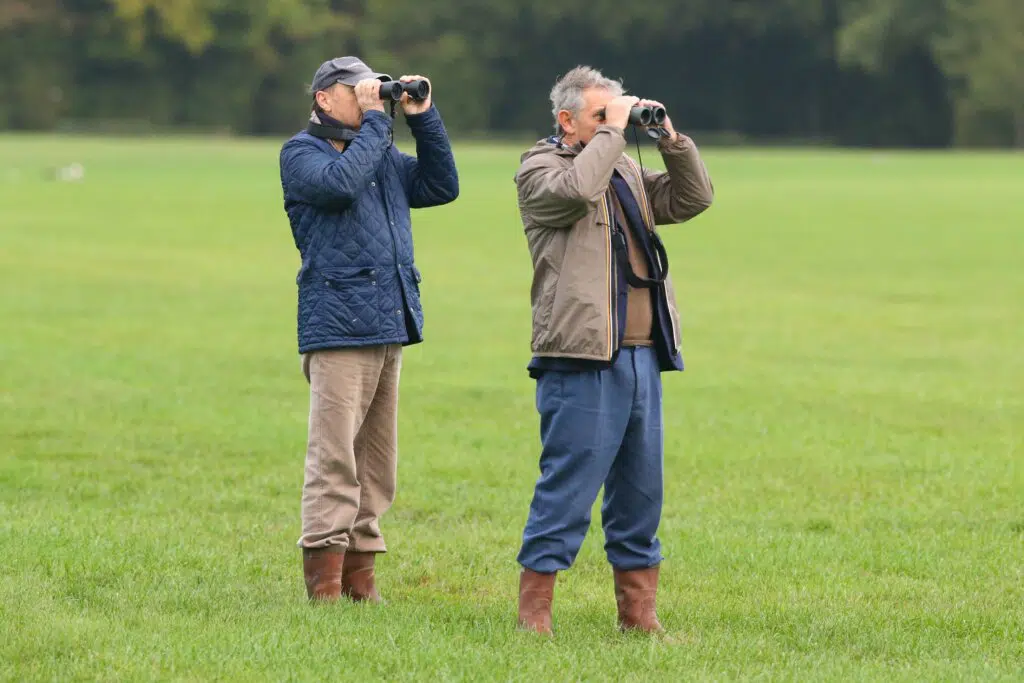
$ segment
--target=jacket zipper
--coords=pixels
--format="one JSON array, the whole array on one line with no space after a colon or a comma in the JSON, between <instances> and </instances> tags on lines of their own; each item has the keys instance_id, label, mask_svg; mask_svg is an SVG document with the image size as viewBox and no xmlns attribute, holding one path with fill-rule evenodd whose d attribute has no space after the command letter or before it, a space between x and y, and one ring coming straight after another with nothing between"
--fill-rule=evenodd
<instances>
[{"instance_id":1,"label":"jacket zipper","mask_svg":"<svg viewBox=\"0 0 1024 683\"><path fill-rule=\"evenodd\" d=\"M617 331L617 314L616 310L617 294L617 280L612 268L613 263L611 234L612 226L607 196L603 196L601 201L601 205L605 219L606 265L605 271L609 281L606 289L609 293L608 336L608 345L607 360L611 361L614 355L614 341Z\"/></svg>"}]
</instances>

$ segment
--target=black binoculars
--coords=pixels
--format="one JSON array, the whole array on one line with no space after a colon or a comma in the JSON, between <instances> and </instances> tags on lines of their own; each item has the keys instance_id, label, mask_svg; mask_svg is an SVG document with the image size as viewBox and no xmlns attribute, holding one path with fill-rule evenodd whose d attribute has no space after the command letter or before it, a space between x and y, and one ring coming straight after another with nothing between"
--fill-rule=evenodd
<instances>
[{"instance_id":1,"label":"black binoculars","mask_svg":"<svg viewBox=\"0 0 1024 683\"><path fill-rule=\"evenodd\" d=\"M651 125L659 126L663 123L666 116L666 111L664 107L658 106L651 107L647 106L632 106L628 119L629 124L646 126Z\"/></svg>"},{"instance_id":2,"label":"black binoculars","mask_svg":"<svg viewBox=\"0 0 1024 683\"><path fill-rule=\"evenodd\" d=\"M423 100L429 95L430 89L429 83L423 79L419 79L410 82L392 81L387 81L382 83L379 90L379 95L382 100L388 100L397 101L401 99L403 93L408 93L411 99L416 100Z\"/></svg>"}]
</instances>

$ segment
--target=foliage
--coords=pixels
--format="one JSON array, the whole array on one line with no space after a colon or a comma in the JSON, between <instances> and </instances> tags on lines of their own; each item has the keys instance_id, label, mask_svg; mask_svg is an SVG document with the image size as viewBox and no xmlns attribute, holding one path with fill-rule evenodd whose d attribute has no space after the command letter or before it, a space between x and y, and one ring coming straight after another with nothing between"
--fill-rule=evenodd
<instances>
[{"instance_id":1,"label":"foliage","mask_svg":"<svg viewBox=\"0 0 1024 683\"><path fill-rule=\"evenodd\" d=\"M884 70L901 51L917 47L929 50L946 77L949 91L957 110L957 136L963 142L982 141L992 143L1012 141L1019 147L1024 147L1024 5L1017 0L849 0L845 5L845 21L840 36L840 54L845 61L861 64L872 70ZM988 124L997 122L995 135Z\"/></svg>"},{"instance_id":2,"label":"foliage","mask_svg":"<svg viewBox=\"0 0 1024 683\"><path fill-rule=\"evenodd\" d=\"M1024 4L1013 0L672 0L656 3L623 3L618 0L531 0L481 3L470 0L274 0L257 4L239 0L0 0L0 127L49 129L82 121L144 121L153 126L194 126L252 133L284 133L302 124L306 107L304 87L321 60L352 52L393 75L418 72L432 77L447 124L456 131L544 131L548 129L547 92L556 75L579 63L596 64L644 95L662 99L688 130L736 132L755 137L806 138L861 144L945 145L950 142L1024 145Z\"/></svg>"}]
</instances>

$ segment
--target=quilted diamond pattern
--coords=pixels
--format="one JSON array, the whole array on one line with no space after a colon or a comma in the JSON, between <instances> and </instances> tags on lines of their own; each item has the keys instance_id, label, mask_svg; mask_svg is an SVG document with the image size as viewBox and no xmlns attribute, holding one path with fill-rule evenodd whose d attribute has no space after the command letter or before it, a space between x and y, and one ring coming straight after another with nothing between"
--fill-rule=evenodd
<instances>
[{"instance_id":1,"label":"quilted diamond pattern","mask_svg":"<svg viewBox=\"0 0 1024 683\"><path fill-rule=\"evenodd\" d=\"M297 277L298 295L297 323L299 353L321 348L396 343L412 344L421 341L424 319L419 293L420 274L415 265L410 209L442 205L458 198L458 175L448 138L436 106L426 112L406 119L416 141L416 157L400 152L390 141L391 118L378 112L367 112L358 135L342 154L329 144L302 131L286 142L281 149L280 166L285 209L302 263Z\"/></svg>"}]
</instances>

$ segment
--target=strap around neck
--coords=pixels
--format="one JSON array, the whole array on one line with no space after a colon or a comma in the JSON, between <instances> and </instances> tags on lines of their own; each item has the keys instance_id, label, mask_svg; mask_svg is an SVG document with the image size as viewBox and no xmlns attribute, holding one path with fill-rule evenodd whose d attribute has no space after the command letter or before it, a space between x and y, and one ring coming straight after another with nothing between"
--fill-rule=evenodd
<instances>
[{"instance_id":1,"label":"strap around neck","mask_svg":"<svg viewBox=\"0 0 1024 683\"><path fill-rule=\"evenodd\" d=\"M346 127L331 126L310 121L307 126L307 132L311 135L318 138L329 140L336 140L349 142L356 137L357 132L353 129Z\"/></svg>"}]
</instances>

